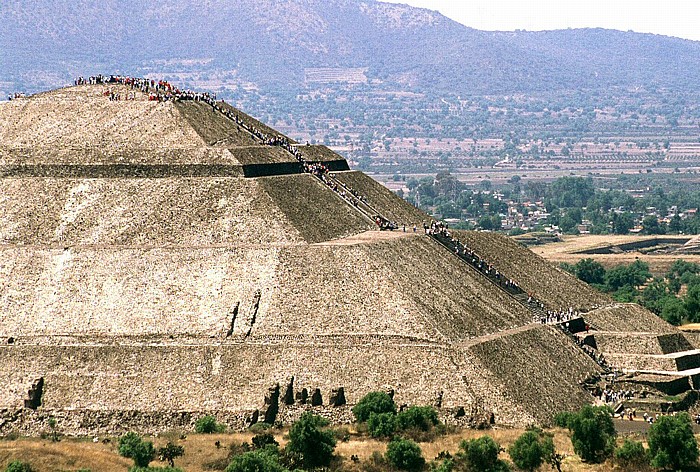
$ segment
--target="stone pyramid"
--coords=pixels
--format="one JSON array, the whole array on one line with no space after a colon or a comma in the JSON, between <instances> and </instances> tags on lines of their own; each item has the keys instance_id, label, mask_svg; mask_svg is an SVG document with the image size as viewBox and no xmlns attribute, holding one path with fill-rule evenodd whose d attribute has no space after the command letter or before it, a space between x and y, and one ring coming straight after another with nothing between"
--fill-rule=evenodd
<instances>
[{"instance_id":1,"label":"stone pyramid","mask_svg":"<svg viewBox=\"0 0 700 472\"><path fill-rule=\"evenodd\" d=\"M485 419L508 424L546 423L557 410L576 408L594 400L581 384L602 370L562 329L533 321L533 309L422 231L430 218L360 172L351 171L343 158L322 146L300 145L228 105L195 100L151 101L149 95L115 83L64 88L0 105L0 399L0 430L37 434L52 415L66 434L116 433L132 429L149 432L189 426L203 414L213 414L232 428L243 428L255 421L290 420L309 408L340 423L353 419L349 407L370 390L392 390L398 404L438 405L444 420L471 424ZM548 307L573 306L583 311L614 352L617 339L629 339L628 308L612 302L501 236L464 232L459 237ZM650 355L659 336L682 337L676 330L641 309ZM326 182L300 164L298 155L331 171ZM398 224L394 231L380 231L375 216ZM110 100L110 94L134 99Z\"/></svg>"}]
</instances>

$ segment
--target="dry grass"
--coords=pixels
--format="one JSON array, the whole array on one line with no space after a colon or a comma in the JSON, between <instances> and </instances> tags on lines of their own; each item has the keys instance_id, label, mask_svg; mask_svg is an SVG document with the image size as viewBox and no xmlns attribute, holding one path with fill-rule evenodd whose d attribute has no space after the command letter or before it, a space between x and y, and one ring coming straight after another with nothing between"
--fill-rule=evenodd
<instances>
[{"instance_id":1,"label":"dry grass","mask_svg":"<svg viewBox=\"0 0 700 472\"><path fill-rule=\"evenodd\" d=\"M653 274L660 275L666 273L675 260L681 259L691 262L700 263L700 255L675 254L642 254L638 252L631 252L616 254L578 254L583 250L619 244L629 243L642 240L656 238L652 236L635 236L629 235L625 236L605 235L583 235L579 236L565 236L562 242L547 244L539 246L534 246L529 248L536 254L555 264L565 262L573 265L583 258L591 258L608 268L623 264L629 264L638 259L648 263Z\"/></svg>"},{"instance_id":2,"label":"dry grass","mask_svg":"<svg viewBox=\"0 0 700 472\"><path fill-rule=\"evenodd\" d=\"M28 462L39 472L72 471L82 468L88 468L93 472L126 471L132 462L117 455L115 438L109 444L95 443L88 440L65 439L57 443L53 443L47 440L22 438L14 441L0 441L0 467L4 468L10 461L19 459ZM210 472L204 465L226 457L228 453L228 446L233 443L250 442L252 434L190 435L180 441L178 431L152 438L157 448L172 440L185 448L185 455L175 461L177 466L189 472ZM494 438L506 450L524 430L518 429L496 429L487 431L466 430L440 437L434 442L420 444L424 457L430 461L442 451L457 452L461 440L476 438L486 434ZM609 464L595 465L583 464L573 451L567 431L554 428L554 440L557 451L566 455L562 470L566 472L600 472L612 470ZM356 455L362 460L367 460L374 452L385 453L387 442L357 436L353 430L350 441L337 443L336 453L348 461L351 455ZM283 446L286 442L284 437L286 431L274 430L275 437ZM165 465L156 461L151 465L160 466ZM220 441L221 449L215 446L216 441Z\"/></svg>"}]
</instances>

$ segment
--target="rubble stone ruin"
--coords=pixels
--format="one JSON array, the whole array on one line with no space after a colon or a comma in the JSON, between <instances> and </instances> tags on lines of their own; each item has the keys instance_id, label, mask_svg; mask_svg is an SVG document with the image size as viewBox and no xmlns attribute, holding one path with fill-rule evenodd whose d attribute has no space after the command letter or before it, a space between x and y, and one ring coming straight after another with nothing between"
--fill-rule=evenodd
<instances>
[{"instance_id":1,"label":"rubble stone ruin","mask_svg":"<svg viewBox=\"0 0 700 472\"><path fill-rule=\"evenodd\" d=\"M42 418L57 417L65 434L114 434L129 430L151 432L192 425L201 415L212 414L233 429L260 420L289 420L310 409L335 421L351 421L350 408L369 391L392 391L398 405L436 405L448 421L523 425L549 422L555 413L594 401L585 386L611 366L635 374L627 380L649 389L686 391L698 383L700 357L690 339L640 306L616 303L501 235L455 231L451 234L529 295L505 288L449 248L450 241L424 234L431 219L361 172L350 170L345 159L325 147L297 143L224 103L193 100L154 101L147 94L116 83L67 87L0 105L0 336L8 342L0 344L0 433L40 434ZM582 313L587 331L568 333L557 324L536 321L539 311L568 307ZM532 308L528 295L542 304Z\"/></svg>"}]
</instances>

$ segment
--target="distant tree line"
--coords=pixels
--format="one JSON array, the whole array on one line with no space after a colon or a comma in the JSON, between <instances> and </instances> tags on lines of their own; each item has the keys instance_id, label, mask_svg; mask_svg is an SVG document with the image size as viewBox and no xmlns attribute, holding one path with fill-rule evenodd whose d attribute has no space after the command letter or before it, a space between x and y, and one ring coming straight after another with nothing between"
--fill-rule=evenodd
<instances>
[{"instance_id":1,"label":"distant tree line","mask_svg":"<svg viewBox=\"0 0 700 472\"><path fill-rule=\"evenodd\" d=\"M598 262L587 257L572 265L565 263L561 264L564 269L602 291L609 293L618 301L639 303L671 324L679 325L685 322L700 322L700 265L682 260L676 260L663 277L652 277L647 263L638 260L628 265L620 265L607 270Z\"/></svg>"}]
</instances>

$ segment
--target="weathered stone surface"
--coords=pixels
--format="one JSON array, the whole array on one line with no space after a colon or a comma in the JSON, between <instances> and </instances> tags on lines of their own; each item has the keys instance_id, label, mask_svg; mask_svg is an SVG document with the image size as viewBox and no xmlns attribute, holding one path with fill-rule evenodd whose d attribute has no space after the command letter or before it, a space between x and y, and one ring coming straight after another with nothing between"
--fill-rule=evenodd
<instances>
[{"instance_id":1,"label":"weathered stone surface","mask_svg":"<svg viewBox=\"0 0 700 472\"><path fill-rule=\"evenodd\" d=\"M41 406L44 384L44 378L40 377L33 382L28 392L28 398L24 402L24 407L27 408L33 409L35 410Z\"/></svg>"},{"instance_id":2,"label":"weathered stone surface","mask_svg":"<svg viewBox=\"0 0 700 472\"><path fill-rule=\"evenodd\" d=\"M313 392L311 396L311 406L319 406L323 405L323 401L322 396L320 389L316 388Z\"/></svg>"},{"instance_id":3,"label":"weathered stone surface","mask_svg":"<svg viewBox=\"0 0 700 472\"><path fill-rule=\"evenodd\" d=\"M301 405L306 405L306 404L308 400L308 391L305 387L302 390L296 393L295 398L296 403L300 404Z\"/></svg>"},{"instance_id":4,"label":"weathered stone surface","mask_svg":"<svg viewBox=\"0 0 700 472\"><path fill-rule=\"evenodd\" d=\"M279 406L280 388L279 383L269 389L264 399L264 406L260 413L263 418L265 423L274 424L276 420L280 405Z\"/></svg>"},{"instance_id":5,"label":"weathered stone surface","mask_svg":"<svg viewBox=\"0 0 700 472\"><path fill-rule=\"evenodd\" d=\"M329 402L330 406L336 406L336 407L345 405L346 403L344 387L339 387L332 390L330 395Z\"/></svg>"},{"instance_id":6,"label":"weathered stone surface","mask_svg":"<svg viewBox=\"0 0 700 472\"><path fill-rule=\"evenodd\" d=\"M283 399L284 405L293 405L295 401L294 386L294 376L292 376L289 381L286 387Z\"/></svg>"}]
</instances>

